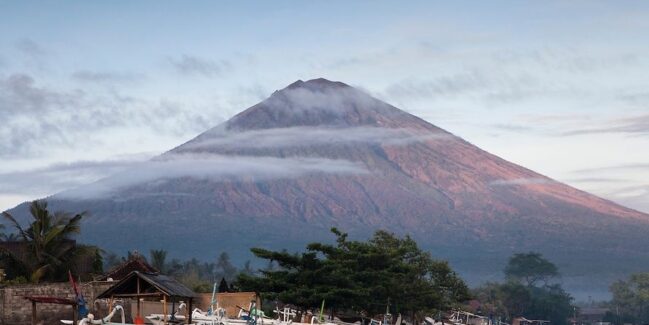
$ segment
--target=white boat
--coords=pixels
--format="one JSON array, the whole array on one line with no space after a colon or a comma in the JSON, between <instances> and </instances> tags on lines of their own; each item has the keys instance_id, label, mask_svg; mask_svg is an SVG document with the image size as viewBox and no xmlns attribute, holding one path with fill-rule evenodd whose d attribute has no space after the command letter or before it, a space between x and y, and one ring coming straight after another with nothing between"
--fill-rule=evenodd
<instances>
[{"instance_id":1,"label":"white boat","mask_svg":"<svg viewBox=\"0 0 649 325\"><path fill-rule=\"evenodd\" d=\"M125 315L123 307L120 305L116 305L113 309L110 314L103 318L95 321L93 314L89 314L78 322L78 325L104 324L125 324ZM119 310L121 314L121 323L117 323L111 322L111 320ZM61 320L61 324L72 324L75 323L71 320Z\"/></svg>"},{"instance_id":2,"label":"white boat","mask_svg":"<svg viewBox=\"0 0 649 325\"><path fill-rule=\"evenodd\" d=\"M499 320L493 320L488 317L474 314L469 312L459 310L455 310L447 320L436 321L430 317L425 317L426 324L435 325L510 325Z\"/></svg>"}]
</instances>

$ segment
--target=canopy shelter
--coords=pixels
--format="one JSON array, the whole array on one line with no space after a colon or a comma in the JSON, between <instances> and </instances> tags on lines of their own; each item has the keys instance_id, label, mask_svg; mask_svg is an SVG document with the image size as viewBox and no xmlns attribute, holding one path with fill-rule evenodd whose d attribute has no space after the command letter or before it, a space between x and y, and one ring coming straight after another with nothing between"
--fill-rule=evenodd
<instances>
[{"instance_id":1,"label":"canopy shelter","mask_svg":"<svg viewBox=\"0 0 649 325\"><path fill-rule=\"evenodd\" d=\"M51 304L68 305L72 306L73 316L73 320L74 324L77 324L77 302L74 300L56 297L34 296L25 296L24 298L30 301L32 305L32 324L35 325L37 324L37 313L36 304L39 303Z\"/></svg>"},{"instance_id":2,"label":"canopy shelter","mask_svg":"<svg viewBox=\"0 0 649 325\"><path fill-rule=\"evenodd\" d=\"M110 299L109 312L112 311L112 302L114 298L132 298L137 300L137 317L141 317L140 312L140 299L145 298L155 298L163 300L163 314L167 314L166 308L168 302L177 302L183 300L187 301L187 310L191 311L193 299L197 296L194 292L173 278L168 276L154 273L145 273L137 271L133 271L114 285L96 297L98 299ZM188 323L192 322L190 311L187 316Z\"/></svg>"}]
</instances>

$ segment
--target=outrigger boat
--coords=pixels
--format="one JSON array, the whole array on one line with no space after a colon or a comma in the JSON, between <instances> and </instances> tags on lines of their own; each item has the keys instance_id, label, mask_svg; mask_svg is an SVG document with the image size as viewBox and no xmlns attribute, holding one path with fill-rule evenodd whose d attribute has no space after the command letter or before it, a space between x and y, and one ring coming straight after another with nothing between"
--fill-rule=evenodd
<instances>
[{"instance_id":1,"label":"outrigger boat","mask_svg":"<svg viewBox=\"0 0 649 325\"><path fill-rule=\"evenodd\" d=\"M171 314L150 314L144 318L148 319L152 324L157 325L172 324L185 323L186 315L180 314L181 310L187 308L186 304L182 300L178 307L177 311L173 312L175 307L173 304Z\"/></svg>"},{"instance_id":2,"label":"outrigger boat","mask_svg":"<svg viewBox=\"0 0 649 325\"><path fill-rule=\"evenodd\" d=\"M430 317L425 317L425 323L432 325L494 325L510 325L507 323L503 322L499 320L494 320L488 317L483 316L474 314L469 312L459 310L455 310L447 320L441 319L440 321L436 321Z\"/></svg>"},{"instance_id":3,"label":"outrigger boat","mask_svg":"<svg viewBox=\"0 0 649 325\"><path fill-rule=\"evenodd\" d=\"M79 325L102 324L125 324L125 315L123 307L120 305L115 305L113 309L110 314L105 317L95 321L93 314L89 314L77 323ZM121 323L117 323L111 322L111 320L117 312L121 312ZM61 320L61 323L66 324L72 324L75 323L71 320Z\"/></svg>"}]
</instances>

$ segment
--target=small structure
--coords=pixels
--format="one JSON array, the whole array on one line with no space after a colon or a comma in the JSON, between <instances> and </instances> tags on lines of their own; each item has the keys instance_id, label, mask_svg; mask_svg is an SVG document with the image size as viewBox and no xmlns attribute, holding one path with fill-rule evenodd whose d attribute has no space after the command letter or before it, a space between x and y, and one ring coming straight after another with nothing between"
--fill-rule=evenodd
<instances>
[{"instance_id":1,"label":"small structure","mask_svg":"<svg viewBox=\"0 0 649 325\"><path fill-rule=\"evenodd\" d=\"M127 298L136 299L137 303L136 317L141 318L140 310L141 312L140 303L141 299L147 299L162 300L163 304L163 314L167 315L167 302L178 302L182 300L187 301L188 310L187 323L192 323L191 315L192 304L196 294L191 290L171 277L154 273L145 273L137 271L133 271L114 285L96 297L98 299L109 299L109 314L112 310L113 300L116 298Z\"/></svg>"},{"instance_id":2,"label":"small structure","mask_svg":"<svg viewBox=\"0 0 649 325\"><path fill-rule=\"evenodd\" d=\"M73 324L77 324L78 317L77 312L77 302L74 300L62 298L53 297L33 296L25 296L24 298L30 301L32 305L32 325L38 324L38 320L36 304L38 303L53 304L64 305L68 305L72 306L73 320Z\"/></svg>"},{"instance_id":3,"label":"small structure","mask_svg":"<svg viewBox=\"0 0 649 325\"><path fill-rule=\"evenodd\" d=\"M579 310L579 314L576 323L586 325L608 325L604 320L607 314L611 312L611 310L607 308L599 307L584 307Z\"/></svg>"},{"instance_id":4,"label":"small structure","mask_svg":"<svg viewBox=\"0 0 649 325\"><path fill-rule=\"evenodd\" d=\"M135 252L124 262L114 267L106 273L95 280L99 281L107 281L111 279L115 281L118 281L124 278L134 271L138 271L142 273L159 273L159 270L158 270L146 262L146 261L139 253Z\"/></svg>"}]
</instances>

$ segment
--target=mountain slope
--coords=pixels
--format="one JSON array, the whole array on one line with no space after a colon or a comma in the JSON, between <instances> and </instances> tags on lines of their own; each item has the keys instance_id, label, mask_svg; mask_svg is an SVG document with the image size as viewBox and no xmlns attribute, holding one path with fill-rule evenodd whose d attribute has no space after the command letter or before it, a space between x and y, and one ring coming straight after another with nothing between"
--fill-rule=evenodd
<instances>
[{"instance_id":1,"label":"mountain slope","mask_svg":"<svg viewBox=\"0 0 649 325\"><path fill-rule=\"evenodd\" d=\"M621 274L617 266L622 264L632 270L649 267L649 255L642 248L649 225L649 216L578 190L490 154L452 134L343 83L317 79L295 82L222 124L155 158L150 164L50 198L54 206L68 210L89 210L94 215L84 223L84 238L110 250L167 248L175 255L213 257L221 250L228 250L241 260L251 245L295 249L312 240L329 239L328 229L334 225L356 236L364 236L376 229L387 229L412 235L437 256L448 258L465 275L474 280L493 279L501 270L507 256L515 251L532 250L540 251L556 261L565 273L565 281L578 284L583 269L595 269L595 276L602 285ZM602 266L602 258L611 262Z\"/></svg>"}]
</instances>

